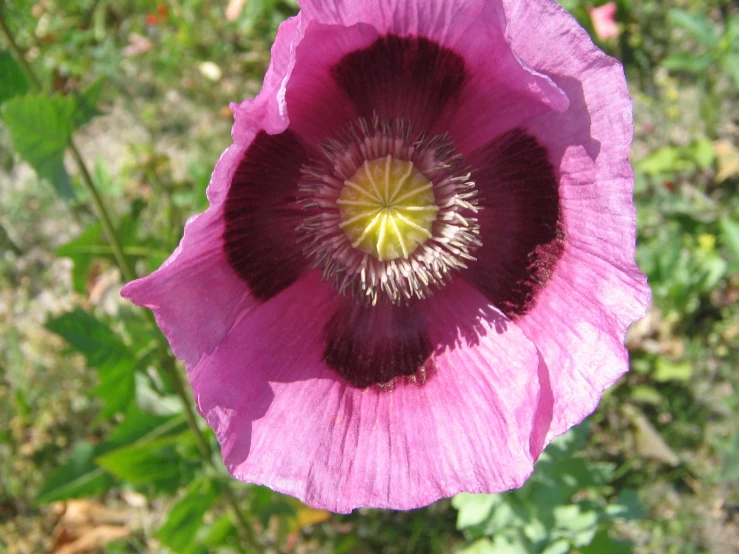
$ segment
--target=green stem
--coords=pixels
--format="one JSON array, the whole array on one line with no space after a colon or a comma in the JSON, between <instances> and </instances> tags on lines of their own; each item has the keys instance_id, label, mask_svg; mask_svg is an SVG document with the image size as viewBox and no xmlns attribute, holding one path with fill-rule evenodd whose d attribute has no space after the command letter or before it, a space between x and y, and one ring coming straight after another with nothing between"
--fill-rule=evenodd
<instances>
[{"instance_id":1,"label":"green stem","mask_svg":"<svg viewBox=\"0 0 739 554\"><path fill-rule=\"evenodd\" d=\"M17 60L20 65L22 70L35 89L42 90L42 84L25 58L24 54L16 42L13 35L8 26L5 20L3 12L4 1L0 3L0 26Z\"/></svg>"},{"instance_id":2,"label":"green stem","mask_svg":"<svg viewBox=\"0 0 739 554\"><path fill-rule=\"evenodd\" d=\"M106 207L100 195L83 158L80 152L71 138L69 146L80 171L83 183L90 194L105 235L108 242L113 252L113 255L125 281L131 281L135 279L135 273L123 251L122 245L118 239L117 235L113 226Z\"/></svg>"},{"instance_id":3,"label":"green stem","mask_svg":"<svg viewBox=\"0 0 739 554\"><path fill-rule=\"evenodd\" d=\"M111 222L108 211L99 193L80 151L71 139L69 147L80 171L83 183L90 194L105 235L124 280L129 281L135 279L135 273L123 251L122 245ZM180 397L189 428L194 435L204 462L212 467L216 467L212 457L212 451L193 411L191 399L183 383L164 336L158 332L157 337L164 369L170 377L176 393ZM238 500L230 487L226 487L226 499L233 512L236 526L244 544L253 549L258 550L253 530L245 519L238 505ZM42 84L26 60L24 54L16 42L4 18L2 7L4 2L0 6L0 27L26 76L37 90L42 90ZM155 317L151 311L145 310L147 319L157 328Z\"/></svg>"}]
</instances>

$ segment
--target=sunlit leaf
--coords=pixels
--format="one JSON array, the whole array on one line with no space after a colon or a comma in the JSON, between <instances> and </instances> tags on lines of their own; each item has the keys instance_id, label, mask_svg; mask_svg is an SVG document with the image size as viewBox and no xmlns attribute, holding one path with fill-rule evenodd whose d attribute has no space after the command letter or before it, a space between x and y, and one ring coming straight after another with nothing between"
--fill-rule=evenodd
<instances>
[{"instance_id":1,"label":"sunlit leaf","mask_svg":"<svg viewBox=\"0 0 739 554\"><path fill-rule=\"evenodd\" d=\"M40 178L48 180L64 198L73 198L74 194L63 161L64 153L70 142L74 126L76 107L75 99L69 96L54 95L50 97L43 94L11 98L4 102L0 111L17 153L36 170Z\"/></svg>"}]
</instances>

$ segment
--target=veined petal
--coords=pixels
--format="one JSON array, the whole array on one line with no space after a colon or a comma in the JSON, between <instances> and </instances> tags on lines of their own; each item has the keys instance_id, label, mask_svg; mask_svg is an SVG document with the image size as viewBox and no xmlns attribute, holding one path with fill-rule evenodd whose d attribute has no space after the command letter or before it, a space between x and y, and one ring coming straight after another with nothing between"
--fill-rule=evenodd
<instances>
[{"instance_id":1,"label":"veined petal","mask_svg":"<svg viewBox=\"0 0 739 554\"><path fill-rule=\"evenodd\" d=\"M435 368L425 383L401 382L390 390L374 387L357 390L328 368L324 361L325 325L339 305L334 290L310 274L241 321L219 348L190 372L198 406L219 437L227 467L235 477L299 497L312 506L345 513L359 506L410 509L461 491L496 492L520 486L532 470L536 455L536 429L546 429L546 410L541 410L537 350L514 325L503 325L504 317L498 313L498 326L481 317L474 329L465 327L455 339L449 329L461 321L459 314L474 315L487 306L483 298L467 288L441 298L424 312L436 340L446 343L435 355Z\"/></svg>"},{"instance_id":2,"label":"veined petal","mask_svg":"<svg viewBox=\"0 0 739 554\"><path fill-rule=\"evenodd\" d=\"M463 71L456 71L465 78L455 87L447 87L449 97L444 100L453 101L453 106L432 112L438 123L426 130L435 132L449 131L461 151L470 152L502 133L520 125L529 119L552 110L565 110L568 104L567 96L545 75L537 72L517 58L506 39L505 32L506 21L501 2L497 1L470 0L450 2L439 0L404 0L355 2L350 0L331 0L324 2L303 0L301 7L306 18L324 24L348 26L362 24L372 26L381 37L394 36L403 39L426 40L461 57L464 63ZM404 79L409 72L393 65L393 56L384 55L387 83L393 79ZM403 87L406 96L395 101L394 106L410 103L417 93L413 85L422 89L422 81ZM445 73L434 69L426 62L430 80L445 78ZM380 104L391 102L397 94L390 88ZM413 116L416 112L412 110L406 116Z\"/></svg>"},{"instance_id":3,"label":"veined petal","mask_svg":"<svg viewBox=\"0 0 739 554\"><path fill-rule=\"evenodd\" d=\"M517 322L536 345L549 368L555 407L549 439L560 434L594 410L603 391L628 369L628 355L623 343L628 324L644 315L650 296L645 277L635 264L635 212L632 198L633 174L627 159L632 135L631 103L620 63L599 50L572 17L555 2L505 1L509 38L517 55L531 67L548 75L569 96L570 105L566 112L546 114L526 124L526 128L548 151L553 165L558 168L563 231L565 238L563 253L532 309ZM530 21L538 21L536 33L530 31Z\"/></svg>"}]
</instances>

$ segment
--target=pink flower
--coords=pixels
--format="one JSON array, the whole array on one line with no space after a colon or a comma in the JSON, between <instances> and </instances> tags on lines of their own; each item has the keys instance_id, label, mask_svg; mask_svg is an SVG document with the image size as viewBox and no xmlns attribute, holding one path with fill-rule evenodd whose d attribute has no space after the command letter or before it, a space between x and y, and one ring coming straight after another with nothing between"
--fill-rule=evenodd
<instances>
[{"instance_id":1,"label":"pink flower","mask_svg":"<svg viewBox=\"0 0 739 554\"><path fill-rule=\"evenodd\" d=\"M599 7L591 8L589 12L596 35L600 40L606 40L612 38L618 37L620 32L617 24L615 18L618 9L615 2L609 2Z\"/></svg>"},{"instance_id":2,"label":"pink flower","mask_svg":"<svg viewBox=\"0 0 739 554\"><path fill-rule=\"evenodd\" d=\"M158 271L123 288L122 295L153 310L176 355L186 363L199 411L217 434L226 466L234 477L296 496L310 505L344 513L360 506L410 509L462 491L495 493L523 485L544 445L595 410L603 391L629 368L623 341L628 324L643 315L650 293L634 261L635 221L632 170L627 159L632 133L631 105L621 65L594 46L586 32L554 0L303 0L301 14L281 24L261 93L255 98L234 106L233 144L220 158L208 189L209 209L188 221L180 246Z\"/></svg>"}]
</instances>

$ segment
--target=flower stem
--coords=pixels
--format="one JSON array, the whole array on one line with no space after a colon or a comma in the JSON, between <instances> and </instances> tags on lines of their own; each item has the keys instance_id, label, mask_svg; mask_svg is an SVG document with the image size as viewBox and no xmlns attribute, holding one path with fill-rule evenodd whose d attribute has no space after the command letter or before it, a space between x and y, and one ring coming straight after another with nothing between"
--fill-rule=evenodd
<instances>
[{"instance_id":1,"label":"flower stem","mask_svg":"<svg viewBox=\"0 0 739 554\"><path fill-rule=\"evenodd\" d=\"M94 182L83 157L74 142L70 140L69 147L81 174L83 184L90 194L105 235L120 271L126 282L135 279L135 272L124 253L122 244L117 235L104 202ZM176 393L180 398L188 425L196 440L203 462L216 469L209 443L199 426L192 405L191 399L183 383L174 359L169 350L165 337L158 331L157 338L163 368L168 375ZM253 530L244 517L239 507L237 498L229 485L225 489L226 500L233 512L236 527L243 544L254 550L258 550L258 545ZM43 90L41 82L25 58L5 20L2 8L4 3L0 1L0 27L27 78L38 92ZM154 315L151 311L145 310L146 317L153 326L158 329Z\"/></svg>"},{"instance_id":2,"label":"flower stem","mask_svg":"<svg viewBox=\"0 0 739 554\"><path fill-rule=\"evenodd\" d=\"M3 7L4 1L0 3L0 26L8 42L10 47L14 54L23 72L36 90L42 90L42 84L28 63L22 51L19 47L5 20L2 7Z\"/></svg>"}]
</instances>

